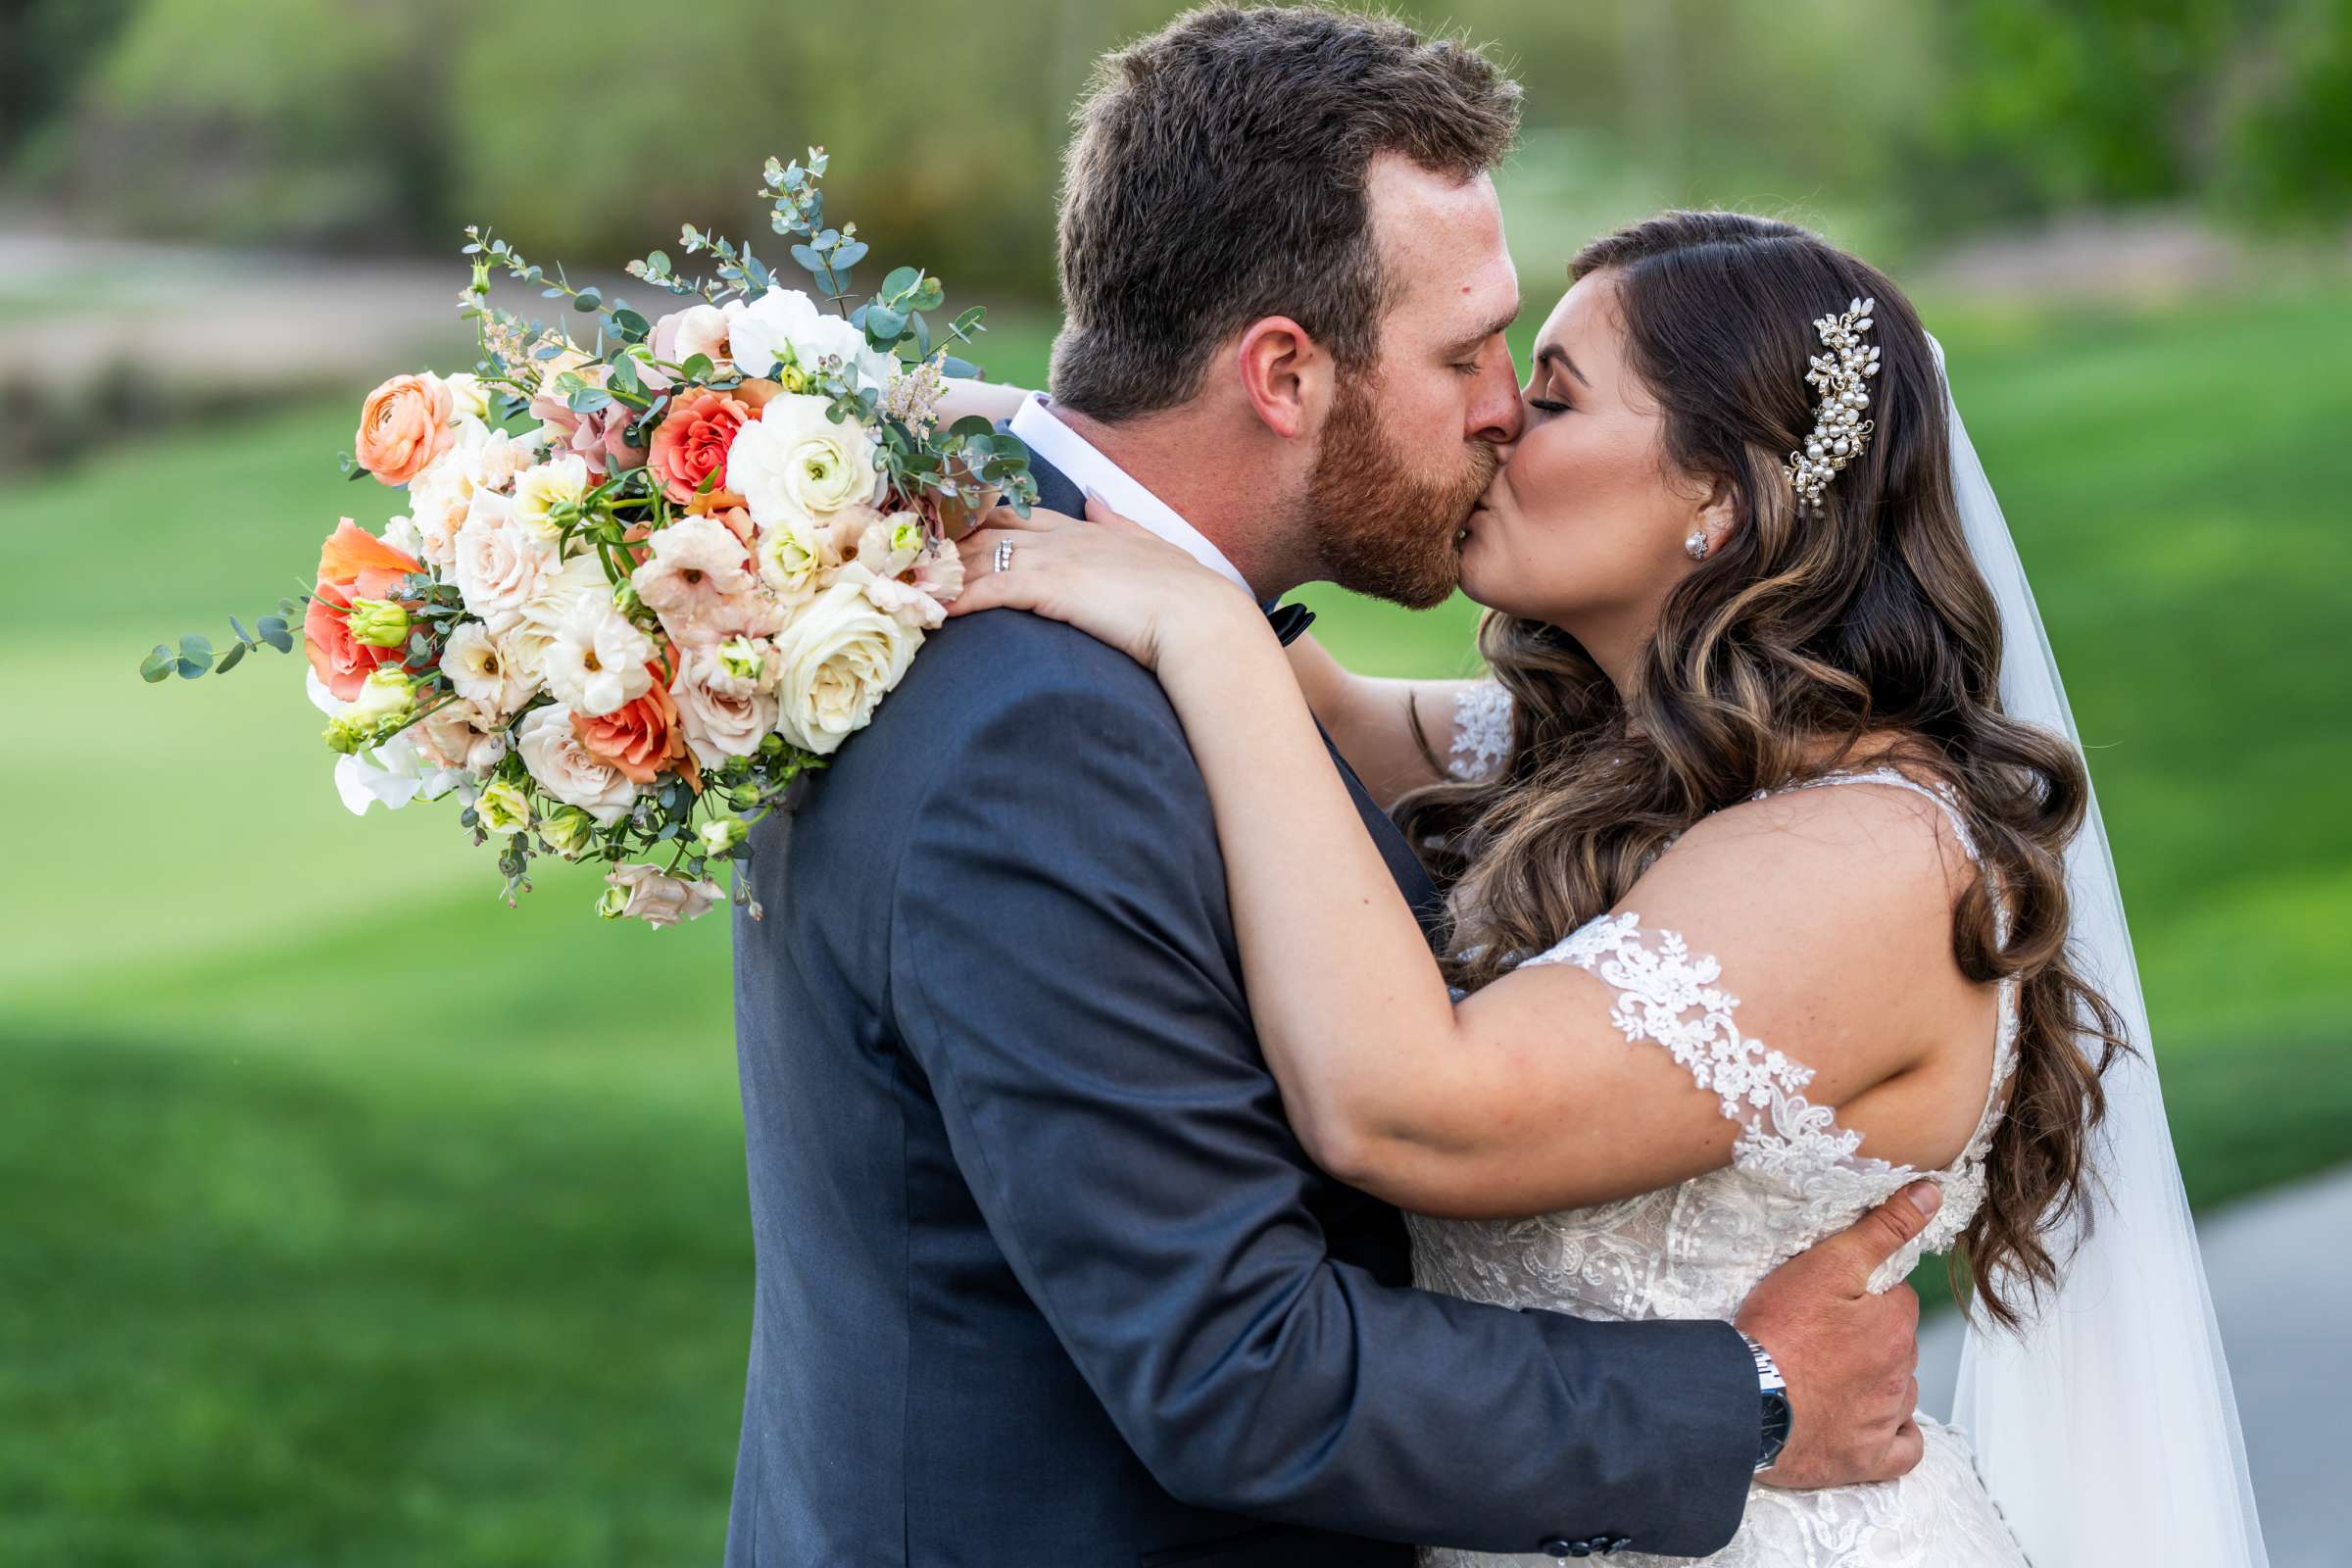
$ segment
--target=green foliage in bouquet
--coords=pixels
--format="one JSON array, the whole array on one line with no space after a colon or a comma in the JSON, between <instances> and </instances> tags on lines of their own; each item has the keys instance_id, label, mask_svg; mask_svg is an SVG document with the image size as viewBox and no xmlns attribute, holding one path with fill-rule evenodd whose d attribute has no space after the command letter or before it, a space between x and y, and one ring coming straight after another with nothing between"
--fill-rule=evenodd
<instances>
[{"instance_id":1,"label":"green foliage in bouquet","mask_svg":"<svg viewBox=\"0 0 2352 1568\"><path fill-rule=\"evenodd\" d=\"M407 489L411 512L375 536L343 518L300 606L302 630L347 803L461 794L461 821L480 846L496 840L510 903L540 853L612 863L600 912L664 924L703 913L717 894L707 872L749 856L749 828L781 807L891 690L961 584L952 537L999 500L1025 514L1036 497L1023 445L978 416L941 423L947 378L979 373L952 352L984 330L979 307L933 330L946 289L920 268L896 268L860 302L852 283L867 244L823 220L821 148L805 163L766 161L762 192L815 294L784 288L749 245L684 225L682 249L717 262L711 278L684 277L662 250L630 264L628 273L686 302L656 319L530 262L482 226L466 228L472 277L458 299L482 351L471 373L393 375L368 396L344 472ZM259 645L291 652L294 599L217 658L202 635L157 645L140 666L146 680L226 671ZM494 268L596 322L591 342L490 302Z\"/></svg>"}]
</instances>

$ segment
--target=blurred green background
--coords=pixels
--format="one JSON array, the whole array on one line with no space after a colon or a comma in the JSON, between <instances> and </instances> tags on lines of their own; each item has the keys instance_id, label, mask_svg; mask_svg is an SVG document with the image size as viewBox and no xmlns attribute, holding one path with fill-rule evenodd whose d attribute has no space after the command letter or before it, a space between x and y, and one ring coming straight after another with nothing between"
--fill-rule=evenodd
<instances>
[{"instance_id":1,"label":"blurred green background","mask_svg":"<svg viewBox=\"0 0 2352 1568\"><path fill-rule=\"evenodd\" d=\"M723 916L662 933L594 921L589 879L552 873L514 909L444 807L353 820L336 801L296 658L159 690L134 675L149 644L263 612L300 586L338 514L379 527L399 498L338 478L363 390L393 369L470 363L452 312L463 223L488 220L534 260L606 273L692 222L763 241L758 164L821 140L835 156L829 213L994 312L978 356L997 376L1037 384L1052 335L1051 209L1069 105L1095 54L1174 12L1136 0L963 7L924 0L815 8L716 0L659 17L613 0L486 7L445 0L37 0L0 12L0 540L16 589L0 630L0 709L47 740L7 773L11 896L0 918L0 1562L94 1564L669 1564L716 1560L735 1447L752 1284ZM1500 180L1533 331L1582 238L1670 202L1734 205L1809 220L1912 284L2019 538L2069 683L2120 859L2188 1187L2206 1204L2352 1159L2352 1087L2343 1071L2352 926L2352 681L2340 644L2352 617L2352 0L1971 0L1932 7L1463 0L1405 11L1488 41L1529 87L1527 144ZM1470 606L1417 615L1312 591L1327 642L1358 668L1404 674L1469 668Z\"/></svg>"}]
</instances>

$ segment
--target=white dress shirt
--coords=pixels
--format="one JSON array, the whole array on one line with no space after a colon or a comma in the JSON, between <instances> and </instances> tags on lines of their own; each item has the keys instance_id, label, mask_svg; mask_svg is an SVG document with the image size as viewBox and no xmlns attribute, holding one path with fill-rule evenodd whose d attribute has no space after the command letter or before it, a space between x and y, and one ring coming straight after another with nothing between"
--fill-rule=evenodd
<instances>
[{"instance_id":1,"label":"white dress shirt","mask_svg":"<svg viewBox=\"0 0 2352 1568\"><path fill-rule=\"evenodd\" d=\"M1009 421L1009 431L1084 492L1090 490L1111 509L1191 555L1195 560L1256 597L1246 579L1219 549L1185 518L1053 414L1047 394L1035 392L1021 403Z\"/></svg>"}]
</instances>

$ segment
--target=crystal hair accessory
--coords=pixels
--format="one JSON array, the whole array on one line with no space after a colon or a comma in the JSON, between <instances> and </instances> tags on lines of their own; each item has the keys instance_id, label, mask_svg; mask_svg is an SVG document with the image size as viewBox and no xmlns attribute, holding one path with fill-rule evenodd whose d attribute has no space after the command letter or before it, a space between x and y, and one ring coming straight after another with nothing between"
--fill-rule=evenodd
<instances>
[{"instance_id":1,"label":"crystal hair accessory","mask_svg":"<svg viewBox=\"0 0 2352 1568\"><path fill-rule=\"evenodd\" d=\"M1879 372L1880 349L1862 344L1861 334L1871 329L1875 300L1855 298L1841 315L1819 318L1813 324L1828 353L1812 357L1805 379L1822 393L1815 426L1802 449L1790 453L1784 471L1803 505L1818 513L1822 493L1829 481L1863 451L1876 423L1861 416L1870 401L1865 382Z\"/></svg>"}]
</instances>

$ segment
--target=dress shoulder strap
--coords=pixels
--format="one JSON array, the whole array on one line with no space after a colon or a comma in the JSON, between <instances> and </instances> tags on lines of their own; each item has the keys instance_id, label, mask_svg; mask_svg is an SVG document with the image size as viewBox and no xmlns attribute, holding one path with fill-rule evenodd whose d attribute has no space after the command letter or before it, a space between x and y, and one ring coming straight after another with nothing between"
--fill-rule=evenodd
<instances>
[{"instance_id":1,"label":"dress shoulder strap","mask_svg":"<svg viewBox=\"0 0 2352 1568\"><path fill-rule=\"evenodd\" d=\"M1883 765L1872 768L1837 771L1799 780L1773 790L1759 790L1752 799L1762 799L1777 793L1846 784L1882 784L1903 789L1934 802L1944 813L1969 860L1982 868L1984 859L1958 804L1956 791L1941 779L1926 784L1891 766Z\"/></svg>"}]
</instances>

